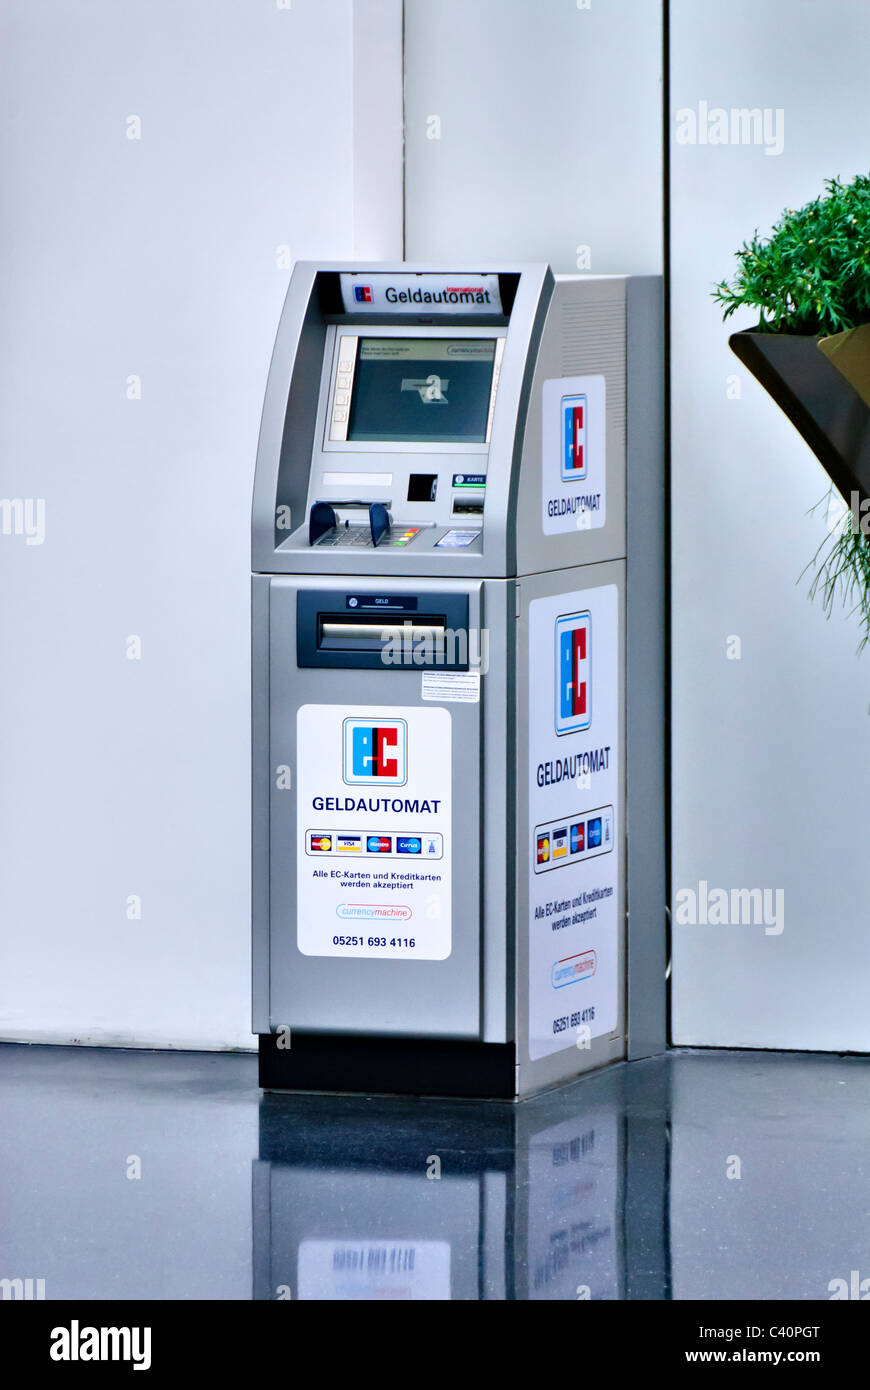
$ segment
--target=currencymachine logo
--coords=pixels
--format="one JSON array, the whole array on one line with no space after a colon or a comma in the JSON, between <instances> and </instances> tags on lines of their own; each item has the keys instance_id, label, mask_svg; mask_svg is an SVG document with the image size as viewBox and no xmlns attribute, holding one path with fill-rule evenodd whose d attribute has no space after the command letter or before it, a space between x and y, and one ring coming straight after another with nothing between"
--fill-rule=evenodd
<instances>
[{"instance_id":1,"label":"currencymachine logo","mask_svg":"<svg viewBox=\"0 0 870 1390\"><path fill-rule=\"evenodd\" d=\"M343 777L346 784L370 784L375 781L383 785L404 785L407 779L407 724L405 720L381 720L375 725L370 719L350 718L343 721Z\"/></svg>"},{"instance_id":2,"label":"currencymachine logo","mask_svg":"<svg viewBox=\"0 0 870 1390\"><path fill-rule=\"evenodd\" d=\"M591 722L591 688L590 613L578 613L557 618L555 636L556 690L555 731L559 735L588 729Z\"/></svg>"},{"instance_id":3,"label":"currencymachine logo","mask_svg":"<svg viewBox=\"0 0 870 1390\"><path fill-rule=\"evenodd\" d=\"M368 285L354 285L354 298L356 303L372 303L372 287Z\"/></svg>"},{"instance_id":4,"label":"currencymachine logo","mask_svg":"<svg viewBox=\"0 0 870 1390\"><path fill-rule=\"evenodd\" d=\"M586 477L587 467L586 431L588 405L587 395L582 394L562 398L562 430L563 434L561 476L563 481L576 481Z\"/></svg>"}]
</instances>

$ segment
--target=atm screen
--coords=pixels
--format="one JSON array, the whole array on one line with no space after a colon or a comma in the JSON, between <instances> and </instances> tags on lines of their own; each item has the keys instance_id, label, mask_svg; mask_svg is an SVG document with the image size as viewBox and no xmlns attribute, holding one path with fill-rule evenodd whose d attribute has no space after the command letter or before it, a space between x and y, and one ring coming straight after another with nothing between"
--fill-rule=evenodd
<instances>
[{"instance_id":1,"label":"atm screen","mask_svg":"<svg viewBox=\"0 0 870 1390\"><path fill-rule=\"evenodd\" d=\"M496 344L496 339L360 337L347 430L347 441L429 443L486 443Z\"/></svg>"}]
</instances>

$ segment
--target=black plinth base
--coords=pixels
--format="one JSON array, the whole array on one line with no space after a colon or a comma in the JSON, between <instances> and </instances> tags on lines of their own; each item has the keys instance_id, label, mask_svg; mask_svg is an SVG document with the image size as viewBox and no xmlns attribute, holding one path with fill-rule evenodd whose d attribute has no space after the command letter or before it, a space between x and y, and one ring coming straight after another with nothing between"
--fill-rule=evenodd
<instances>
[{"instance_id":1,"label":"black plinth base","mask_svg":"<svg viewBox=\"0 0 870 1390\"><path fill-rule=\"evenodd\" d=\"M279 1048L277 1035L259 1035L259 1085L266 1090L341 1092L505 1099L515 1099L515 1045L447 1040L424 1040L400 1038L331 1036L292 1032L290 1047Z\"/></svg>"}]
</instances>

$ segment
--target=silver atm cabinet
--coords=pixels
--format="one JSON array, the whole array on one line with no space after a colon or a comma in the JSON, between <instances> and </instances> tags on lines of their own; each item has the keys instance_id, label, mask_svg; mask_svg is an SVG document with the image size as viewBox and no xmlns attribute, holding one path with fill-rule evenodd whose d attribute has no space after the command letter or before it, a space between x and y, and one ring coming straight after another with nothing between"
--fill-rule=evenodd
<instances>
[{"instance_id":1,"label":"silver atm cabinet","mask_svg":"<svg viewBox=\"0 0 870 1390\"><path fill-rule=\"evenodd\" d=\"M554 277L545 265L465 267L304 263L294 268L271 362L258 451L253 511L253 1014L263 1087L516 1098L603 1064L663 1047L665 946L663 727L664 549L660 282L652 278Z\"/></svg>"}]
</instances>

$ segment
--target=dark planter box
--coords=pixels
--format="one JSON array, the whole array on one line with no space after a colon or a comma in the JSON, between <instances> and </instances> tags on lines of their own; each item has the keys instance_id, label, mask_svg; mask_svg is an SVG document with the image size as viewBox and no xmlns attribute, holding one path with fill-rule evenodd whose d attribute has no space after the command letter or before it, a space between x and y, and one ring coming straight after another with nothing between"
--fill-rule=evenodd
<instances>
[{"instance_id":1,"label":"dark planter box","mask_svg":"<svg viewBox=\"0 0 870 1390\"><path fill-rule=\"evenodd\" d=\"M850 504L852 491L858 492L861 501L870 497L870 410L855 390L817 347L818 337L754 332L737 332L729 338L730 348L767 391L797 429L824 467L839 493Z\"/></svg>"}]
</instances>

